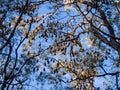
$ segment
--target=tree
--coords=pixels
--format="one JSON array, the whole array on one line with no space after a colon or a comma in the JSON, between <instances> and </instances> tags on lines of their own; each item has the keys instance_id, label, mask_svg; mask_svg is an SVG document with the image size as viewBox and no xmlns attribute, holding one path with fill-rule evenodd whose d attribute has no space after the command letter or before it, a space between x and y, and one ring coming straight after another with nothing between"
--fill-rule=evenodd
<instances>
[{"instance_id":1,"label":"tree","mask_svg":"<svg viewBox=\"0 0 120 90\"><path fill-rule=\"evenodd\" d=\"M82 81L82 84L84 80L80 76L78 76L80 74L78 73L78 75L76 74L76 70L72 70L73 69L73 65L74 67L76 66L77 67L79 66L75 64L78 60L80 64L82 62L82 59L79 60L78 58L76 59L76 57L78 57L81 58L78 55L83 55L82 52L87 54L88 52L87 50L84 50L85 47L81 43L84 43L81 40L82 33L85 36L86 33L88 35L90 34L91 35L91 38L90 38L91 42L95 43L98 38L98 43L94 44L97 45L98 47L97 49L100 48L101 50L96 50L92 48L94 53L95 52L94 54L92 54L93 56L92 60L90 60L90 56L88 56L89 58L86 60L84 57L83 60L85 60L85 63L82 63L82 65L79 64L81 66L83 65L83 67L82 68L87 67L87 68L91 68L91 66L93 66L91 70L95 72L91 72L92 73L92 75L90 73L89 69L87 69L88 71L87 72L89 72L90 76L86 76L85 80L90 79L90 77L103 77L108 75L115 76L116 77L116 87L114 88L119 89L118 82L119 69L119 58L115 58L113 56L110 55L112 48L118 52L118 57L120 52L119 46L120 47L119 41L120 37L119 37L119 29L117 29L116 27L119 27L119 24L113 21L115 20L116 17L117 16L119 15L119 9L117 5L119 5L119 2L111 1L111 2L101 2L101 1L92 3L90 1L83 1L79 3L77 0L76 2L73 1L64 4L68 6L69 4L70 10L66 12L62 11L60 8L61 12L58 12L55 15L52 15L50 23L50 25L52 25L52 27L56 27L57 28L57 32L54 32L53 34L55 33L55 37L59 37L59 38L56 38L54 45L50 48L49 52L53 54L56 54L56 51L58 53L58 52L61 53L62 55L68 55L68 54L66 54L67 51L70 52L70 56L73 59L70 61L70 60L66 60L62 62L58 62L58 66L55 67L57 68L57 71L60 71L61 68L64 69L65 68L65 71L62 71L66 73L67 70L67 72L75 74L78 77L72 80L73 82L74 80L79 80ZM112 72L106 71L106 68L104 62L109 59L112 60L113 63L112 63L113 67L115 65L116 66L116 70L113 71ZM100 73L98 74L96 72L97 67L101 68L103 70L104 73L102 75ZM80 87L81 83L78 85L78 82L77 83L78 88L86 88L87 86L85 85L86 83ZM108 47L109 49L105 49L106 45L107 45L111 47ZM100 62L98 58L100 53L100 57L101 57ZM77 72L84 72L84 69L80 71ZM59 15L65 15L63 17L60 17ZM96 52L99 52L99 54L98 55L95 55L96 54ZM72 62L74 62L74 64L71 65ZM92 65L89 64L91 61ZM116 13L112 14L113 12L116 12ZM56 20L56 18L58 18L58 21ZM55 18L55 21L52 20ZM51 30L55 30L50 28ZM106 45L102 44L105 43ZM55 23L55 26L54 26L54 23ZM60 30L58 28L60 27ZM103 43L101 43L101 40ZM75 50L75 47L77 50ZM87 63L87 60L88 60L88 63ZM93 84L90 85L93 86ZM108 86L108 89L110 86ZM116 26L115 28L114 25ZM109 3L109 5L107 5ZM73 8L71 8L72 6ZM65 13L63 14L63 12ZM118 20L118 22L120 21ZM56 24L58 24L58 26ZM104 52L102 50L104 50ZM86 65L85 63L87 63ZM91 82L88 80L89 82ZM71 4L71 7L70 7ZM111 11L112 8L112 11ZM115 15L115 18L114 15ZM59 34L56 34L59 33ZM86 55L85 55L86 58ZM58 15L58 17L57 16ZM97 57L97 59L96 58ZM116 64L115 63L116 62Z\"/></svg>"},{"instance_id":2,"label":"tree","mask_svg":"<svg viewBox=\"0 0 120 90\"><path fill-rule=\"evenodd\" d=\"M36 71L33 69L36 69L37 65L33 65L36 64L37 60L35 60L35 57L39 55L42 51L39 53L35 54L35 52L27 52L27 48L23 48L25 47L25 44L23 43L27 42L27 39L30 38L30 34L32 34L31 28L33 25L36 18L34 17L35 11L39 5L45 2L41 1L39 2L27 0L17 0L19 1L14 0L10 1L12 0L5 1L1 1L0 6L1 7L0 12L0 42L0 58L1 64L0 69L1 71L0 78L1 76L0 83L1 90L16 89L24 88L26 80L28 80L28 76L32 71ZM38 21L40 21L40 18L37 18ZM39 31L38 30L35 34L39 33ZM31 43L32 42L29 42L29 46ZM23 51L21 50L22 48L23 50ZM30 55L27 55L28 53ZM26 52L27 54L25 54Z\"/></svg>"},{"instance_id":3,"label":"tree","mask_svg":"<svg viewBox=\"0 0 120 90\"><path fill-rule=\"evenodd\" d=\"M119 66L120 64L118 56L120 55L120 34L119 30L120 24L119 15L120 17L119 6L119 2L111 0L107 2L96 0L65 0L66 1L60 0L28 0L24 1L22 0L14 1L8 0L10 1L1 1L0 8L1 6L0 13L1 11L0 19L1 17L0 24L0 47L1 75L0 73L1 81L1 90L10 89L24 88L28 85L30 78L27 77L31 75L31 73L35 73L37 75L37 79L41 81L47 78L52 83L56 85L57 82L63 83L69 85L65 88L70 87L76 89L87 89L89 90L98 88L94 84L96 76L97 77L115 76L114 84L117 86L112 89L119 89ZM50 10L45 12L47 14L39 14L44 11L40 8L45 5ZM105 62L108 62L112 65L108 67L113 71L108 71ZM105 88L112 88L112 85L110 85ZM61 83L57 86L62 85ZM47 71L49 68L49 73ZM114 70L112 66L114 66ZM70 76L70 78L67 77Z\"/></svg>"}]
</instances>

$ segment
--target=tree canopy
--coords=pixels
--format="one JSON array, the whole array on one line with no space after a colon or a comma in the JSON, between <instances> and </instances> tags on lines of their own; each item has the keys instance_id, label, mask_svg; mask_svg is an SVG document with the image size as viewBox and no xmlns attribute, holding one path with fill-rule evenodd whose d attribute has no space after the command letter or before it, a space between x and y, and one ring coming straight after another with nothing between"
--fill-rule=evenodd
<instances>
[{"instance_id":1,"label":"tree canopy","mask_svg":"<svg viewBox=\"0 0 120 90\"><path fill-rule=\"evenodd\" d=\"M34 89L44 89L44 84L53 85L49 86L48 90L52 89L53 90L103 90L101 89L120 90L120 75L120 28L120 0L16 0L1 0L0 3L0 90L27 90L32 87ZM40 85L41 83L41 88L36 85L31 85L33 79Z\"/></svg>"}]
</instances>

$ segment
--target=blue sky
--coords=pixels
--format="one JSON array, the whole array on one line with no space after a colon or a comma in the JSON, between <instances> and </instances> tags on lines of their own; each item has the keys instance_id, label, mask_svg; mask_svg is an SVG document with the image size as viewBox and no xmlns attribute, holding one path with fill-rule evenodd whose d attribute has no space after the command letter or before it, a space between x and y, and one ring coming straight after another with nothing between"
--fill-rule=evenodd
<instances>
[{"instance_id":1,"label":"blue sky","mask_svg":"<svg viewBox=\"0 0 120 90\"><path fill-rule=\"evenodd\" d=\"M26 90L51 90L55 89L55 88L54 84L51 84L49 79L45 78L42 79L46 81L37 81L36 78L45 67L46 70L46 72L45 76L47 73L49 77L51 73L50 72L49 66L53 67L54 63L50 62L51 63L47 66L43 65L46 63L42 58L42 56L36 58L39 59L40 63L39 61L36 66L38 66L40 70L39 70L36 72L31 73L29 77L30 77L31 80L27 82L31 85L27 87L26 86ZM79 14L75 9L66 10L66 12L64 7L61 7L55 14L54 12L55 21L59 20L60 23L65 24L69 19L71 21L67 24L66 28L64 28L63 32L65 33L69 32L69 33L74 29L76 28L70 26L74 25L75 27L79 26L79 23L81 23L83 18L76 15L80 15ZM35 17L38 17L44 15L46 16L43 20L37 23L34 23L34 25L32 25L32 30L30 31L34 30L37 25L38 24L45 20L46 23L45 24L46 26L47 20L47 18L51 15L50 12L51 12L55 9L53 7L54 5L55 4L45 3L45 4L40 6L38 10L35 12L39 14L35 14ZM109 47L103 44L106 49L110 48L111 50L111 55L108 55L110 57L104 61L104 67L107 72L116 71L116 70L120 70L120 68L115 68L117 67L113 66L114 61L113 60L117 58L118 58L117 53L117 52ZM102 88L101 89L101 90L105 89L107 85L109 86L113 86L115 81L115 78L111 76L105 76L107 77L103 77L95 78L94 86ZM90 34L84 34L79 36L80 40L84 49L89 51L90 50L97 50L99 51L97 47L92 48L92 41L89 39L93 36ZM48 46L53 44L55 36L54 38L49 38L47 41L47 43L44 38L36 39L36 41L34 43L34 47L29 49L33 50L37 51L38 49L38 44L40 41L43 50L44 49L48 48ZM53 58L55 58L56 61L55 62L59 61L59 59L65 60L65 58L67 58L69 62L70 60L69 56L70 52L69 51L70 47L68 47L67 55L63 55L62 56L60 51L57 55L48 54L44 54L47 56ZM64 75L62 79L66 80L67 78L69 81L72 76L71 77L70 73L66 73L68 74ZM61 86L69 86L69 84L62 82L55 87L57 88L61 88ZM74 34L76 35L83 30L81 28L77 28ZM98 68L98 72L101 74L105 72L102 71L102 69ZM19 56L22 52L22 48L23 47L19 48ZM13 16L17 16L17 14L15 13L10 14ZM105 53L107 52L103 51L103 56L108 54ZM76 17L71 20L70 19L70 17L76 16ZM77 46L75 47L74 48L78 51L79 51ZM52 74L54 78L56 78L53 72ZM20 39L18 34L17 37L18 35L17 39ZM81 5L81 8L85 7ZM23 43L25 43L29 40L27 40ZM85 55L83 54L79 55L81 56ZM27 17L23 16L25 17L23 18L29 18ZM39 37L38 35L37 38ZM56 14L58 15L55 15Z\"/></svg>"},{"instance_id":2,"label":"blue sky","mask_svg":"<svg viewBox=\"0 0 120 90\"><path fill-rule=\"evenodd\" d=\"M108 85L112 86L111 85L113 86L114 81L115 83L114 79L115 81L114 77L110 76L105 76L107 77L103 77L95 78L94 86L95 84L96 87L100 87L101 89L101 90L105 89L107 85L110 86ZM40 6L39 10L37 11L40 11L38 15L38 16L41 15L46 14L52 11L54 9L49 9L53 6L51 5L46 3L45 5ZM85 49L87 49L91 48L92 43L85 37L89 37L88 38L90 37L88 35L84 36L86 35L82 35L81 38L82 45L83 45ZM63 20L67 21L66 20L70 17L65 15L69 14L70 14L74 16L76 13L77 15L76 10L75 12L74 9L70 10L70 13L68 9L68 11L65 12L67 13L62 13L59 15L57 16L59 16L58 19L61 18L63 18L64 16L67 18L64 19L60 21L63 22ZM37 86L37 88L43 87L43 90L50 90L50 86L51 87L53 86L49 84L47 84L47 81L44 86L41 86L41 84L36 85L38 84L37 83L35 80L30 83L35 86L38 85ZM107 67L108 64L109 67L110 68L106 67L105 68L107 72L111 72L112 69L110 69L114 67L110 67L112 64L113 63L111 59L109 57L109 59L104 61L104 63ZM43 45L43 47L47 47L50 43L53 43L51 41L53 40L48 40L48 42L45 42L41 39L40 43L41 41ZM114 56L115 59L117 56L115 56L116 52L115 53L113 49L112 55L110 56ZM60 58L58 57L60 56L55 56L56 59ZM59 9L62 11L63 10L64 12L64 8ZM69 79L69 74L65 76L68 76ZM100 71L100 73L102 72L104 71ZM48 8L49 5L50 8ZM116 68L113 70L114 71ZM34 77L34 74L33 75Z\"/></svg>"}]
</instances>

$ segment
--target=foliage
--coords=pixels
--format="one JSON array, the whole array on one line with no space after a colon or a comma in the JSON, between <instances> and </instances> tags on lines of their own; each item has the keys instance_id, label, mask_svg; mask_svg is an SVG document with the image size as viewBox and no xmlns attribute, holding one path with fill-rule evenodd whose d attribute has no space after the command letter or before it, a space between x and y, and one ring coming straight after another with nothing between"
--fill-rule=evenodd
<instances>
[{"instance_id":1,"label":"foliage","mask_svg":"<svg viewBox=\"0 0 120 90\"><path fill-rule=\"evenodd\" d=\"M58 89L73 90L85 89L86 90L96 89L95 82L96 78L103 77L108 77L104 83L108 84L109 77L106 76L112 76L115 78L114 83L110 84L104 88L109 89L109 88L115 89L120 89L119 82L119 73L120 73L119 69L120 63L119 59L120 53L120 30L119 32L120 24L120 13L119 6L120 2L116 0L116 2L112 0L110 1L104 2L104 0L98 1L100 0L64 0L66 1L60 0L8 0L0 1L0 63L0 84L1 90L18 89L25 89L27 85L31 82L31 75L35 75L38 82L44 83L46 82L55 86L54 89ZM116 86L113 88L112 85ZM47 9L44 13L46 7ZM45 7L44 9L41 7Z\"/></svg>"}]
</instances>

